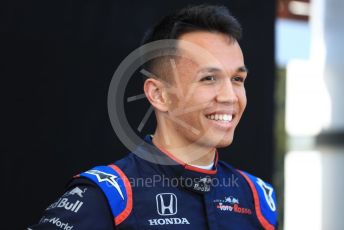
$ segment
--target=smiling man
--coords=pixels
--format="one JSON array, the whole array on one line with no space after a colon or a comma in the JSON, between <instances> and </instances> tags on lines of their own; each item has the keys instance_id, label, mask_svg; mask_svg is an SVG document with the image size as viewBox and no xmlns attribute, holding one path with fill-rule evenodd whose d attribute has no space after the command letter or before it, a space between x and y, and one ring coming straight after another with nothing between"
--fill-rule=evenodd
<instances>
[{"instance_id":1,"label":"smiling man","mask_svg":"<svg viewBox=\"0 0 344 230\"><path fill-rule=\"evenodd\" d=\"M241 35L241 25L233 18L225 7L217 6L201 5L184 8L166 17L150 30L144 38L144 45L167 39L173 44L168 54L161 53L143 65L147 77L143 86L146 97L154 109L157 121L157 126L154 134L146 136L144 144L137 146L138 151L150 157L141 158L135 152L116 162L107 166L98 166L75 177L61 197L47 208L40 222L30 229L91 229L95 230L108 229L226 229L234 230L277 229L277 209L273 188L262 180L248 173L236 169L220 160L216 149L230 145L234 137L234 133L247 104L244 83L248 73L238 41Z\"/></svg>"},{"instance_id":2,"label":"smiling man","mask_svg":"<svg viewBox=\"0 0 344 230\"><path fill-rule=\"evenodd\" d=\"M214 32L194 30L180 36L175 57L165 61L170 61L170 67L166 66L164 75L171 77L161 77L157 74L151 74L155 77L150 78L145 81L144 88L146 96L155 109L158 125L152 141L157 146L171 152L179 159L190 164L203 165L208 165L213 162L215 153L214 149L229 146L232 142L235 129L246 107L246 99L244 83L247 73L242 52L238 43L234 38L219 32ZM150 67L154 73L154 68Z\"/></svg>"}]
</instances>

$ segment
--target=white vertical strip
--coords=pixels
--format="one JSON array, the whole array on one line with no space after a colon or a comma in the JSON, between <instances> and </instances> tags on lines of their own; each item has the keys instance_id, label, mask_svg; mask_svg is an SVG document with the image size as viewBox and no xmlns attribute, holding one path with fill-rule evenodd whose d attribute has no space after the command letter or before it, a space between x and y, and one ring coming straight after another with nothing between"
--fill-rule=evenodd
<instances>
[{"instance_id":1,"label":"white vertical strip","mask_svg":"<svg viewBox=\"0 0 344 230\"><path fill-rule=\"evenodd\" d=\"M289 135L294 136L314 136L320 133L322 129L324 121L328 120L330 116L330 110L329 101L325 86L321 76L316 71L314 66L309 61L301 60L294 60L289 62L287 69L286 94L286 129Z\"/></svg>"},{"instance_id":2,"label":"white vertical strip","mask_svg":"<svg viewBox=\"0 0 344 230\"><path fill-rule=\"evenodd\" d=\"M323 178L323 192L322 197L323 203L322 207L323 213L323 219L322 224L324 230L344 230L344 213L343 215L344 199L343 197L344 193L344 181L343 177L344 173L344 149L342 148L340 149L327 149L322 150Z\"/></svg>"},{"instance_id":3,"label":"white vertical strip","mask_svg":"<svg viewBox=\"0 0 344 230\"><path fill-rule=\"evenodd\" d=\"M287 153L285 161L285 209L284 230L321 230L322 224L322 176L321 153L316 151L293 151Z\"/></svg>"}]
</instances>

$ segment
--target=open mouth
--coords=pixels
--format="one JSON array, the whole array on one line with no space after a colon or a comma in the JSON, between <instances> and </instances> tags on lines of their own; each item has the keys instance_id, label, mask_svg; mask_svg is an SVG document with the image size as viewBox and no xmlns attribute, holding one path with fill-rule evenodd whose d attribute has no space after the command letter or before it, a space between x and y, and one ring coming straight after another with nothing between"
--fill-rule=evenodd
<instances>
[{"instance_id":1,"label":"open mouth","mask_svg":"<svg viewBox=\"0 0 344 230\"><path fill-rule=\"evenodd\" d=\"M233 120L234 116L233 114L209 114L211 115L206 115L206 118L212 120L224 122L231 122Z\"/></svg>"}]
</instances>

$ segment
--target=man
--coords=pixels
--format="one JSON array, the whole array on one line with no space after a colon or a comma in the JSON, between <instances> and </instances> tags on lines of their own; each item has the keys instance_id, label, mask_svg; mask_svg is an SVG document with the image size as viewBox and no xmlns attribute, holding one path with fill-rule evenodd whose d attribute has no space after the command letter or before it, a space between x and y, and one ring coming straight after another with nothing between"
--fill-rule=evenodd
<instances>
[{"instance_id":1,"label":"man","mask_svg":"<svg viewBox=\"0 0 344 230\"><path fill-rule=\"evenodd\" d=\"M232 143L235 129L246 107L246 99L244 83L247 76L247 71L238 41L241 35L241 28L239 24L224 7L201 5L186 8L166 17L148 32L144 40L144 44L167 39L176 39L168 53L162 53L146 63L144 67L149 76L144 83L144 93L154 109L157 121L157 126L154 135L145 137L145 145L138 146L138 152L144 152L149 157L142 158L133 153L108 166L99 166L78 175L71 182L62 197L48 207L39 223L28 229L200 229L229 229L236 230L265 229L275 229L277 225L277 214L275 198L272 187L260 179L234 168L218 159L216 148L226 147ZM147 149L147 144L153 147Z\"/></svg>"}]
</instances>

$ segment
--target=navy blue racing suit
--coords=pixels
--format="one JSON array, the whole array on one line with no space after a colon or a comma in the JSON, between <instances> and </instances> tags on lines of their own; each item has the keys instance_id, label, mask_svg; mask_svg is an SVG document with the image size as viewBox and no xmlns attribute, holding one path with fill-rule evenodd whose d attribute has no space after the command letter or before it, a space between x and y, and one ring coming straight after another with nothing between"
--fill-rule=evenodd
<instances>
[{"instance_id":1,"label":"navy blue racing suit","mask_svg":"<svg viewBox=\"0 0 344 230\"><path fill-rule=\"evenodd\" d=\"M217 153L213 170L206 170L182 163L166 151L157 148L147 150L142 145L141 148L148 153L155 162L143 159L136 154L131 153L122 159L107 166L97 166L74 177L63 195L46 209L38 224L27 228L37 230L57 229L62 230L101 230L124 229L129 230L143 229L218 230L227 229L232 230L277 229L277 211L275 194L271 185L245 172L235 169L227 163L217 160ZM152 144L151 139L147 136L146 141Z\"/></svg>"}]
</instances>

